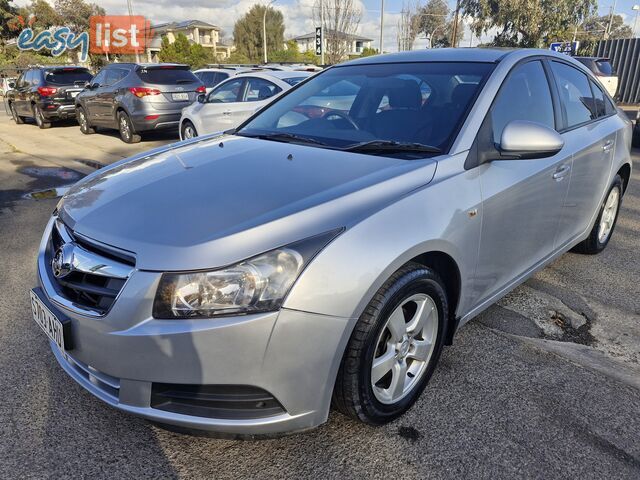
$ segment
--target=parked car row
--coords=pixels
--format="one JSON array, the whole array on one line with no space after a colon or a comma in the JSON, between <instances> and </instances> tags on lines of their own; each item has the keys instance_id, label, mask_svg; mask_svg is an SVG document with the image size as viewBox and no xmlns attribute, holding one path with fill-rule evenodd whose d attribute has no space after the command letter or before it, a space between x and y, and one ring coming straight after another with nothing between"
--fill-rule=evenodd
<instances>
[{"instance_id":1,"label":"parked car row","mask_svg":"<svg viewBox=\"0 0 640 480\"><path fill-rule=\"evenodd\" d=\"M279 94L312 74L311 72L291 69L234 67L201 69L192 73L187 65L119 63L106 66L93 76L87 68L75 66L33 67L22 73L7 95L8 106L15 122L21 124L31 117L40 128L49 128L55 121L76 118L83 134L94 134L97 128L116 129L125 143L138 143L145 132L172 129L180 132L182 139L236 126ZM241 80L232 79L242 74Z\"/></svg>"}]
</instances>

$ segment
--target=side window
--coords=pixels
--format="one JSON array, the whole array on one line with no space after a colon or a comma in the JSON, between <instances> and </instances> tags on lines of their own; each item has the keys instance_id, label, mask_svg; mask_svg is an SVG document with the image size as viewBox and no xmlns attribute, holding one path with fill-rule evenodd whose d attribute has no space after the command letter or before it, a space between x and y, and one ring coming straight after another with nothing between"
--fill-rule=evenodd
<instances>
[{"instance_id":1,"label":"side window","mask_svg":"<svg viewBox=\"0 0 640 480\"><path fill-rule=\"evenodd\" d=\"M31 83L33 86L37 86L41 85L41 71L37 70L32 70L31 73Z\"/></svg>"},{"instance_id":2,"label":"side window","mask_svg":"<svg viewBox=\"0 0 640 480\"><path fill-rule=\"evenodd\" d=\"M31 86L33 77L33 70L28 70L25 74L23 79L24 85L25 86Z\"/></svg>"},{"instance_id":3,"label":"side window","mask_svg":"<svg viewBox=\"0 0 640 480\"><path fill-rule=\"evenodd\" d=\"M515 67L502 85L491 110L491 118L493 130L493 140L496 145L500 143L502 132L507 124L515 120L525 120L539 123L555 129L553 103L547 78L542 64L538 61L533 61Z\"/></svg>"},{"instance_id":4,"label":"side window","mask_svg":"<svg viewBox=\"0 0 640 480\"><path fill-rule=\"evenodd\" d=\"M593 95L595 106L595 110L597 117L602 117L607 115L607 106L605 96L602 90L598 87L596 83L591 80L589 80Z\"/></svg>"},{"instance_id":5,"label":"side window","mask_svg":"<svg viewBox=\"0 0 640 480\"><path fill-rule=\"evenodd\" d=\"M21 74L16 82L16 88L19 88L24 86L25 84L26 72L25 72Z\"/></svg>"},{"instance_id":6,"label":"side window","mask_svg":"<svg viewBox=\"0 0 640 480\"><path fill-rule=\"evenodd\" d=\"M237 102L242 91L244 79L237 79L228 82L212 90L208 97L208 103L226 103Z\"/></svg>"},{"instance_id":7,"label":"side window","mask_svg":"<svg viewBox=\"0 0 640 480\"><path fill-rule=\"evenodd\" d=\"M265 100L280 92L281 90L278 86L266 80L258 78L251 78L248 80L248 84L245 101L249 102L254 101L260 101Z\"/></svg>"},{"instance_id":8,"label":"side window","mask_svg":"<svg viewBox=\"0 0 640 480\"><path fill-rule=\"evenodd\" d=\"M213 87L216 84L215 79L215 73L213 72L200 72L196 74L206 87L209 88Z\"/></svg>"},{"instance_id":9,"label":"side window","mask_svg":"<svg viewBox=\"0 0 640 480\"><path fill-rule=\"evenodd\" d=\"M555 77L560 95L560 99L566 115L567 128L571 128L590 121L597 117L594 102L588 80L587 75L574 68L563 63L552 61L551 67Z\"/></svg>"}]
</instances>

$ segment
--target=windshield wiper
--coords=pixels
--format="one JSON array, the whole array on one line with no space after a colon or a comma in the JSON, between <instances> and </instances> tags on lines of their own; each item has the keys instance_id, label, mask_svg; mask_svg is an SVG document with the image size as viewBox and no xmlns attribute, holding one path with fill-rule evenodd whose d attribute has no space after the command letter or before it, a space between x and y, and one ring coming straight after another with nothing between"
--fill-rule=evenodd
<instances>
[{"instance_id":1,"label":"windshield wiper","mask_svg":"<svg viewBox=\"0 0 640 480\"><path fill-rule=\"evenodd\" d=\"M327 144L309 137L302 136L290 133L280 132L281 133L272 132L274 133L256 134L249 134L243 133L238 135L252 138L256 138L281 142L288 143L298 143L311 144L323 146L327 147Z\"/></svg>"},{"instance_id":2,"label":"windshield wiper","mask_svg":"<svg viewBox=\"0 0 640 480\"><path fill-rule=\"evenodd\" d=\"M343 148L344 151L357 152L402 152L425 153L442 153L442 150L436 147L419 143L400 142L388 140L373 140L354 144Z\"/></svg>"}]
</instances>

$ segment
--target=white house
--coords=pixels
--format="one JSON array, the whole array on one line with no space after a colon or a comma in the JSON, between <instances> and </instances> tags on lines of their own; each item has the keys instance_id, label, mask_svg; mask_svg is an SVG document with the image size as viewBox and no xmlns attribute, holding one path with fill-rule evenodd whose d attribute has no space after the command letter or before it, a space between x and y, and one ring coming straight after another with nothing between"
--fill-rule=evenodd
<instances>
[{"instance_id":1,"label":"white house","mask_svg":"<svg viewBox=\"0 0 640 480\"><path fill-rule=\"evenodd\" d=\"M357 35L347 34L342 32L326 31L324 41L325 52L326 52L327 40L328 36L339 35L347 45L346 51L346 55L361 55L363 48L370 48L373 41L372 39ZM315 51L315 44L316 36L315 32L310 33L293 38L293 39L298 45L299 51L303 53L309 50Z\"/></svg>"}]
</instances>

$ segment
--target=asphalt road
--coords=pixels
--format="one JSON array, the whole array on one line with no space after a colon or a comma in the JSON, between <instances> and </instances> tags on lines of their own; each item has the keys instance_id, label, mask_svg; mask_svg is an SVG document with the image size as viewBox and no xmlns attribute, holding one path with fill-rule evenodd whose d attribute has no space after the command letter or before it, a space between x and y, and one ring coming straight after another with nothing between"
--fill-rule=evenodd
<instances>
[{"instance_id":1,"label":"asphalt road","mask_svg":"<svg viewBox=\"0 0 640 480\"><path fill-rule=\"evenodd\" d=\"M40 235L57 200L24 198L30 192L66 184L92 170L93 161L104 164L173 139L161 136L134 146L124 145L115 135L82 136L73 124L42 131L31 125L15 126L0 113L0 388L0 478L290 478L640 478L640 374L638 368L638 320L640 316L640 157L636 156L634 180L627 194L616 232L606 252L596 257L567 254L531 279L526 285L461 330L453 346L447 348L427 390L406 416L387 426L372 429L334 413L326 424L308 433L256 442L223 440L172 433L112 409L82 390L58 367L43 334L31 319L27 290L35 283L35 258ZM572 312L583 316L584 324L571 327ZM557 313L545 319L544 311Z\"/></svg>"}]
</instances>

